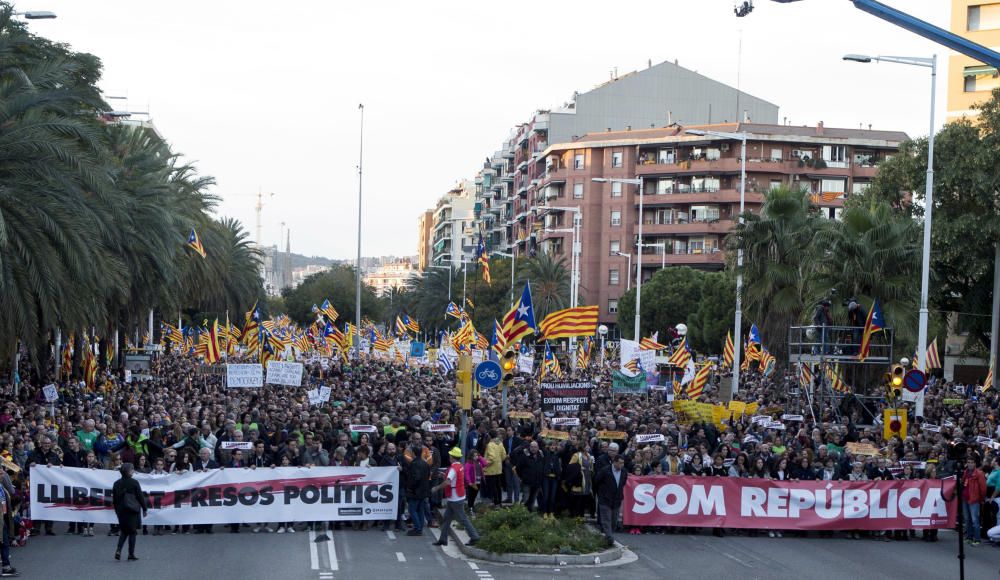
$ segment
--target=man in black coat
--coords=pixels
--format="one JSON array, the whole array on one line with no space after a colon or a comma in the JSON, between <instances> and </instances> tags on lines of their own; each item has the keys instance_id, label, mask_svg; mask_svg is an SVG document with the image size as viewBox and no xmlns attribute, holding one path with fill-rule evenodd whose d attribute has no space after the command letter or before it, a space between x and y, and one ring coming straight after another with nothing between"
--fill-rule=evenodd
<instances>
[{"instance_id":1,"label":"man in black coat","mask_svg":"<svg viewBox=\"0 0 1000 580\"><path fill-rule=\"evenodd\" d=\"M135 549L137 531L141 524L141 516L147 515L148 503L139 483L132 477L134 469L131 463L124 463L121 468L121 478L114 483L112 492L113 506L118 519L120 532L117 548L115 554L115 560L121 560L121 549L127 538L129 546L128 560L132 561L136 560Z\"/></svg>"},{"instance_id":2,"label":"man in black coat","mask_svg":"<svg viewBox=\"0 0 1000 580\"><path fill-rule=\"evenodd\" d=\"M54 449L55 445L52 438L47 435L42 435L40 439L40 444L29 457L29 467L34 465L43 466L62 466L62 458ZM43 527L45 535L54 536L53 521L34 520L34 524L39 527Z\"/></svg>"},{"instance_id":3,"label":"man in black coat","mask_svg":"<svg viewBox=\"0 0 1000 580\"><path fill-rule=\"evenodd\" d=\"M411 448L413 458L406 469L406 496L411 517L414 527L406 534L410 536L421 536L425 522L424 513L424 504L429 501L431 493L431 483L430 479L431 471L430 465L423 458L423 445L416 441Z\"/></svg>"},{"instance_id":4,"label":"man in black coat","mask_svg":"<svg viewBox=\"0 0 1000 580\"><path fill-rule=\"evenodd\" d=\"M537 442L533 441L517 451L512 462L515 474L519 477L526 505L529 511L533 511L535 502L541 489L543 477L544 459Z\"/></svg>"},{"instance_id":5,"label":"man in black coat","mask_svg":"<svg viewBox=\"0 0 1000 580\"><path fill-rule=\"evenodd\" d=\"M604 468L595 475L594 484L597 496L600 525L609 546L614 544L613 530L618 520L620 508L623 500L625 486L628 476L625 466L624 456L619 455L614 458L610 466Z\"/></svg>"}]
</instances>

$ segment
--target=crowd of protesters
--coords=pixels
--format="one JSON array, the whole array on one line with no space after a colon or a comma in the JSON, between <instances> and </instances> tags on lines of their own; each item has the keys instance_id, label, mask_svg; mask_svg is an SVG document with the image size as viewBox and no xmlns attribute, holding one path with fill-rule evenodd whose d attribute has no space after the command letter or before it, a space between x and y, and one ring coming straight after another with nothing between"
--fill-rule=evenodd
<instances>
[{"instance_id":1,"label":"crowd of protesters","mask_svg":"<svg viewBox=\"0 0 1000 580\"><path fill-rule=\"evenodd\" d=\"M723 424L700 423L678 414L664 392L627 396L612 395L607 366L568 376L596 381L591 405L563 440L541 438L541 430L549 426L534 379L518 382L509 394L509 409L532 417L502 420L499 390L483 391L472 409L464 447L455 433L430 432L430 424L458 424L453 378L432 367L414 367L372 357L346 363L307 363L303 389L269 385L258 389L227 389L195 359L167 354L154 359L150 379L130 381L109 374L92 390L77 382L60 382L58 402L46 404L41 387L30 380L6 386L0 416L0 453L9 467L0 487L7 506L13 545L23 545L30 535L57 533L55 523L30 520L27 477L31 464L114 469L130 462L140 474L223 468L259 469L280 466L395 466L402 473L399 518L375 524L416 536L441 523L443 506L448 520L459 515L454 472L462 475L462 500L470 509L477 504L500 506L520 501L547 518L563 515L595 517L609 539L613 538L626 475L712 476L799 480L870 480L963 477L968 542L976 545L996 524L995 500L1000 494L1000 466L991 439L1000 437L997 393L939 381L928 389L922 421L910 414L906 436L883 440L879 403L822 399L811 408L793 378L745 374L738 397L775 416L801 411L803 421L782 421L783 429L768 428L745 417L735 417ZM369 527L368 523L274 522L225 526L229 533L293 533L309 527ZM214 526L144 526L142 534L215 533ZM911 530L888 532L847 533L845 537L908 541L916 536ZM329 403L309 405L304 391L321 384L332 388ZM959 439L969 444L967 461L948 459L948 443ZM880 451L878 456L852 456L847 443L869 443ZM93 537L93 524L68 523L64 533ZM252 441L250 451L221 449L224 441ZM664 441L646 445L635 443L639 434L663 434ZM675 528L633 528L630 533L671 533ZM700 401L717 401L717 386L709 386ZM624 440L600 439L600 432L624 432ZM375 433L351 431L349 425L375 425ZM921 533L924 541L937 541L936 530Z\"/></svg>"}]
</instances>

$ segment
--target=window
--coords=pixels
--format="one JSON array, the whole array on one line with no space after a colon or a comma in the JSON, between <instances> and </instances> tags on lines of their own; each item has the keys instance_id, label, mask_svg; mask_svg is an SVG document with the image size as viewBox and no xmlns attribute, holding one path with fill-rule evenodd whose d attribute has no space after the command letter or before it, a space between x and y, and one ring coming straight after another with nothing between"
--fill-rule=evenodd
<instances>
[{"instance_id":1,"label":"window","mask_svg":"<svg viewBox=\"0 0 1000 580\"><path fill-rule=\"evenodd\" d=\"M868 190L870 186L870 182L856 182L858 181L854 182L853 181L851 193L854 194L863 194Z\"/></svg>"},{"instance_id":2,"label":"window","mask_svg":"<svg viewBox=\"0 0 1000 580\"><path fill-rule=\"evenodd\" d=\"M617 314L618 310L618 299L608 299L608 314Z\"/></svg>"},{"instance_id":3,"label":"window","mask_svg":"<svg viewBox=\"0 0 1000 580\"><path fill-rule=\"evenodd\" d=\"M623 184L619 181L614 181L616 182L611 182L611 197L622 197L622 188Z\"/></svg>"},{"instance_id":4,"label":"window","mask_svg":"<svg viewBox=\"0 0 1000 580\"><path fill-rule=\"evenodd\" d=\"M675 150L672 148L664 148L659 150L657 159L659 164L675 164Z\"/></svg>"},{"instance_id":5,"label":"window","mask_svg":"<svg viewBox=\"0 0 1000 580\"><path fill-rule=\"evenodd\" d=\"M824 145L822 148L823 159L829 167L844 168L848 166L846 160L846 146L840 145Z\"/></svg>"},{"instance_id":6,"label":"window","mask_svg":"<svg viewBox=\"0 0 1000 580\"><path fill-rule=\"evenodd\" d=\"M699 221L712 221L720 219L720 211L719 206L712 205L710 206L692 206L690 212L691 220L692 222Z\"/></svg>"},{"instance_id":7,"label":"window","mask_svg":"<svg viewBox=\"0 0 1000 580\"><path fill-rule=\"evenodd\" d=\"M609 285L618 285L620 282L620 274L618 269L609 269Z\"/></svg>"},{"instance_id":8,"label":"window","mask_svg":"<svg viewBox=\"0 0 1000 580\"><path fill-rule=\"evenodd\" d=\"M772 179L769 186L771 190L773 190L781 187L783 183L782 180L778 179Z\"/></svg>"},{"instance_id":9,"label":"window","mask_svg":"<svg viewBox=\"0 0 1000 580\"><path fill-rule=\"evenodd\" d=\"M983 65L965 67L963 72L964 78L964 92L970 92L989 91L994 89L1000 87L1000 77L996 68Z\"/></svg>"},{"instance_id":10,"label":"window","mask_svg":"<svg viewBox=\"0 0 1000 580\"><path fill-rule=\"evenodd\" d=\"M974 6L969 6L967 13L967 31L976 31L1000 29L1000 3L991 3Z\"/></svg>"},{"instance_id":11,"label":"window","mask_svg":"<svg viewBox=\"0 0 1000 580\"><path fill-rule=\"evenodd\" d=\"M585 165L585 155L582 153L576 153L574 156L574 169L584 169Z\"/></svg>"},{"instance_id":12,"label":"window","mask_svg":"<svg viewBox=\"0 0 1000 580\"><path fill-rule=\"evenodd\" d=\"M771 161L782 161L782 148L772 148L770 153L770 157Z\"/></svg>"},{"instance_id":13,"label":"window","mask_svg":"<svg viewBox=\"0 0 1000 580\"><path fill-rule=\"evenodd\" d=\"M610 220L611 226L621 226L621 210L612 210Z\"/></svg>"},{"instance_id":14,"label":"window","mask_svg":"<svg viewBox=\"0 0 1000 580\"><path fill-rule=\"evenodd\" d=\"M621 244L620 240L610 240L610 249L609 254L613 256L620 252Z\"/></svg>"},{"instance_id":15,"label":"window","mask_svg":"<svg viewBox=\"0 0 1000 580\"><path fill-rule=\"evenodd\" d=\"M573 198L578 199L583 199L584 187L583 183L575 183L573 186Z\"/></svg>"},{"instance_id":16,"label":"window","mask_svg":"<svg viewBox=\"0 0 1000 580\"><path fill-rule=\"evenodd\" d=\"M842 194L846 192L846 181L842 179L823 179L821 182L821 193L840 193Z\"/></svg>"},{"instance_id":17,"label":"window","mask_svg":"<svg viewBox=\"0 0 1000 580\"><path fill-rule=\"evenodd\" d=\"M694 177L691 181L691 190L694 192L715 192L719 191L721 183L719 177L710 176L705 177Z\"/></svg>"},{"instance_id":18,"label":"window","mask_svg":"<svg viewBox=\"0 0 1000 580\"><path fill-rule=\"evenodd\" d=\"M720 149L716 148L708 148L706 151L706 159L711 161L712 160L717 160L721 158L721 153Z\"/></svg>"},{"instance_id":19,"label":"window","mask_svg":"<svg viewBox=\"0 0 1000 580\"><path fill-rule=\"evenodd\" d=\"M842 216L843 208L838 208L831 207L827 208L821 208L826 217L831 220L840 220Z\"/></svg>"},{"instance_id":20,"label":"window","mask_svg":"<svg viewBox=\"0 0 1000 580\"><path fill-rule=\"evenodd\" d=\"M669 194L673 193L674 183L674 179L659 179L657 182L656 194L659 195Z\"/></svg>"},{"instance_id":21,"label":"window","mask_svg":"<svg viewBox=\"0 0 1000 580\"><path fill-rule=\"evenodd\" d=\"M619 168L623 166L623 152L612 152L612 168Z\"/></svg>"},{"instance_id":22,"label":"window","mask_svg":"<svg viewBox=\"0 0 1000 580\"><path fill-rule=\"evenodd\" d=\"M700 254L704 252L705 243L703 238L690 238L688 245L688 252L694 254Z\"/></svg>"}]
</instances>

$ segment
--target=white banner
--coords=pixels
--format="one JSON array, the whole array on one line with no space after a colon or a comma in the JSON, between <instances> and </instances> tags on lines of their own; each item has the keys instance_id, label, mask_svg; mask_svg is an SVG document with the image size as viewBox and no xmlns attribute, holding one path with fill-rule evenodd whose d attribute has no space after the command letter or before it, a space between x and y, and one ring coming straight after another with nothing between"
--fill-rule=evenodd
<instances>
[{"instance_id":1,"label":"white banner","mask_svg":"<svg viewBox=\"0 0 1000 580\"><path fill-rule=\"evenodd\" d=\"M534 369L534 361L533 356L529 355L522 355L518 357L517 368L519 372L528 374L532 374Z\"/></svg>"},{"instance_id":2,"label":"white banner","mask_svg":"<svg viewBox=\"0 0 1000 580\"><path fill-rule=\"evenodd\" d=\"M289 386L301 386L303 370L303 364L296 362L289 362L269 361L267 367L267 372L266 383Z\"/></svg>"},{"instance_id":3,"label":"white banner","mask_svg":"<svg viewBox=\"0 0 1000 580\"><path fill-rule=\"evenodd\" d=\"M551 418L551 424L553 427L568 426L579 426L580 422L579 418Z\"/></svg>"},{"instance_id":4,"label":"white banner","mask_svg":"<svg viewBox=\"0 0 1000 580\"><path fill-rule=\"evenodd\" d=\"M226 384L228 388L248 388L263 387L263 368L261 364L226 364L227 378Z\"/></svg>"},{"instance_id":5,"label":"white banner","mask_svg":"<svg viewBox=\"0 0 1000 580\"><path fill-rule=\"evenodd\" d=\"M354 468L348 467L280 467L271 469L223 469L163 475L135 474L151 507L143 524L162 525L370 520L395 520L400 490L398 472L395 467ZM34 519L43 520L97 523L118 523L112 504L112 486L120 476L117 471L58 467L36 466L31 469L31 512Z\"/></svg>"},{"instance_id":6,"label":"white banner","mask_svg":"<svg viewBox=\"0 0 1000 580\"><path fill-rule=\"evenodd\" d=\"M665 441L665 437L663 434L655 433L649 434L637 434L635 437L635 442L638 444L645 444L652 443L661 442Z\"/></svg>"},{"instance_id":7,"label":"white banner","mask_svg":"<svg viewBox=\"0 0 1000 580\"><path fill-rule=\"evenodd\" d=\"M638 358L643 369L648 372L656 369L655 359L656 355L656 351L650 350L643 350L639 348L639 342L623 339L620 342L620 372L629 376L636 376L625 368L625 365L632 360Z\"/></svg>"},{"instance_id":8,"label":"white banner","mask_svg":"<svg viewBox=\"0 0 1000 580\"><path fill-rule=\"evenodd\" d=\"M252 441L224 441L220 443L220 448L224 450L232 450L236 449L245 450L252 450L254 445Z\"/></svg>"},{"instance_id":9,"label":"white banner","mask_svg":"<svg viewBox=\"0 0 1000 580\"><path fill-rule=\"evenodd\" d=\"M43 392L46 402L52 403L56 401L59 397L57 388L55 384L51 384L43 386Z\"/></svg>"}]
</instances>

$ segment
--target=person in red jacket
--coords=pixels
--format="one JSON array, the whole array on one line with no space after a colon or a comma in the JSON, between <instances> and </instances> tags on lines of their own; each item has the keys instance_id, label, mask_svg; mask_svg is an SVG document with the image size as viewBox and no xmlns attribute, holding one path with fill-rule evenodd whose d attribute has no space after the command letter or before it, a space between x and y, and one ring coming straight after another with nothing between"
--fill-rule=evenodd
<instances>
[{"instance_id":1,"label":"person in red jacket","mask_svg":"<svg viewBox=\"0 0 1000 580\"><path fill-rule=\"evenodd\" d=\"M966 542L974 546L981 544L980 525L980 509L986 494L986 481L983 472L977 468L977 460L971 456L966 459L965 469L962 475L963 481L962 503L966 530Z\"/></svg>"}]
</instances>

